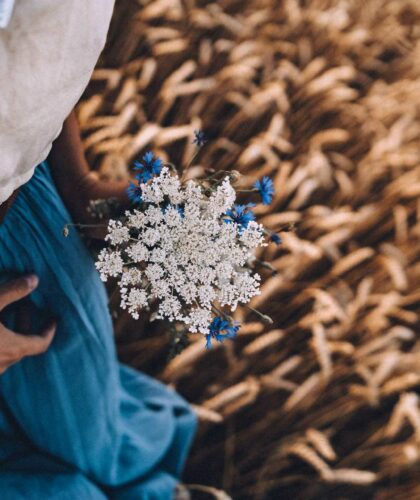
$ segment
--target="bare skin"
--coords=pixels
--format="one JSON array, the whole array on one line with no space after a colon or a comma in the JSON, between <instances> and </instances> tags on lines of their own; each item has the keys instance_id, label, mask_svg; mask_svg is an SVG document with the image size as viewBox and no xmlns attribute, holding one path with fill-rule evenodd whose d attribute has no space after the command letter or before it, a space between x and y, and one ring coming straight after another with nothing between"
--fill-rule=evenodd
<instances>
[{"instance_id":1,"label":"bare skin","mask_svg":"<svg viewBox=\"0 0 420 500\"><path fill-rule=\"evenodd\" d=\"M0 323L0 374L5 372L11 366L25 357L36 355L43 353L48 349L53 339L56 329L56 323L52 322L43 332L41 335L24 335L10 330ZM0 312L9 305L22 299L30 294L38 286L38 277L31 275L5 283L7 284L0 285ZM21 320L20 325L25 330L24 323L28 320L24 315L20 315Z\"/></svg>"},{"instance_id":2,"label":"bare skin","mask_svg":"<svg viewBox=\"0 0 420 500\"><path fill-rule=\"evenodd\" d=\"M53 144L48 160L55 183L62 198L74 221L81 223L89 223L89 217L86 210L90 200L111 198L116 198L124 205L128 205L128 198L126 193L127 181L110 182L101 180L97 173L91 171L85 157L76 115L73 111L64 122L62 132Z\"/></svg>"}]
</instances>

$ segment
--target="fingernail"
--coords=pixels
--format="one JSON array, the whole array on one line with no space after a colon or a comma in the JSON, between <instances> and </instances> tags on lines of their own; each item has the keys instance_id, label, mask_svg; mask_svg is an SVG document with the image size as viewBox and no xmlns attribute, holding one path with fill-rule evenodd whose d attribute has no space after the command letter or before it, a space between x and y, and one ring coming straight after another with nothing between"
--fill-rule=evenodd
<instances>
[{"instance_id":1,"label":"fingernail","mask_svg":"<svg viewBox=\"0 0 420 500\"><path fill-rule=\"evenodd\" d=\"M35 275L30 275L25 277L26 282L29 288L32 289L36 288L39 282L39 280L37 276Z\"/></svg>"}]
</instances>

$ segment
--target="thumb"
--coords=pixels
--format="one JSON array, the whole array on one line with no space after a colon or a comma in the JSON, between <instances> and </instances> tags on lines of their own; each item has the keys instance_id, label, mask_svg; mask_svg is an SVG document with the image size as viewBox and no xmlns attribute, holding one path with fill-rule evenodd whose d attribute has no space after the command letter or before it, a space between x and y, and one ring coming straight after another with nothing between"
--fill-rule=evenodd
<instances>
[{"instance_id":1,"label":"thumb","mask_svg":"<svg viewBox=\"0 0 420 500\"><path fill-rule=\"evenodd\" d=\"M16 279L0 285L0 310L4 309L8 305L21 299L30 294L38 285L39 281L37 276L32 274L27 276Z\"/></svg>"}]
</instances>

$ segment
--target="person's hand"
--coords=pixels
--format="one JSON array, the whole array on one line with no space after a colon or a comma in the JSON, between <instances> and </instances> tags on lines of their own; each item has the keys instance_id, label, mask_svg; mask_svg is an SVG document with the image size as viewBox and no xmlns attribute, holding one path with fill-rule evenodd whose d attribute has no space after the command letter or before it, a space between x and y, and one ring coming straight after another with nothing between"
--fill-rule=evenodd
<instances>
[{"instance_id":1,"label":"person's hand","mask_svg":"<svg viewBox=\"0 0 420 500\"><path fill-rule=\"evenodd\" d=\"M111 181L101 179L97 172L91 171L77 181L78 188L85 202L92 200L113 198L117 200L122 206L129 207L129 199L127 193L127 189L129 184L129 180Z\"/></svg>"},{"instance_id":2,"label":"person's hand","mask_svg":"<svg viewBox=\"0 0 420 500\"><path fill-rule=\"evenodd\" d=\"M0 323L0 374L5 372L10 366L27 356L37 355L46 351L51 343L55 333L56 325L54 321L41 335L23 335L10 330ZM38 286L38 277L31 275L10 281L4 284L0 285L0 311L10 304L18 301L30 294ZM26 317L21 319L25 321Z\"/></svg>"}]
</instances>

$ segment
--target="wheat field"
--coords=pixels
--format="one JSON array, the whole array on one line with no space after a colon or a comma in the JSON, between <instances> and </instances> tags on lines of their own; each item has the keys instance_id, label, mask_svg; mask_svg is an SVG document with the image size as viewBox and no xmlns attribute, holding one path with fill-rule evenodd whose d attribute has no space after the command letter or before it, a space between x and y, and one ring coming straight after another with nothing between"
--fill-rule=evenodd
<instances>
[{"instance_id":1,"label":"wheat field","mask_svg":"<svg viewBox=\"0 0 420 500\"><path fill-rule=\"evenodd\" d=\"M200 429L185 472L185 482L210 486L207 494L192 486L198 498L253 500L302 499L351 499L400 500L420 499L420 99L420 3L414 0L118 0L107 46L78 109L87 158L103 178L128 178L132 162L150 148L166 160L184 165L193 154L193 130L202 128L210 139L196 160L193 169L197 174L205 168L240 171L245 186L264 174L273 177L277 192L272 206L257 209L261 222L282 234L282 246L269 245L259 257L271 262L273 269L263 269L262 293L251 304L275 319L270 327L244 308L235 315L244 324L236 341L205 351L203 339L192 337L190 345L177 357L168 362L169 339L158 324L131 320L120 313L115 315L116 339L121 360L167 382L194 404L200 417Z\"/></svg>"}]
</instances>

